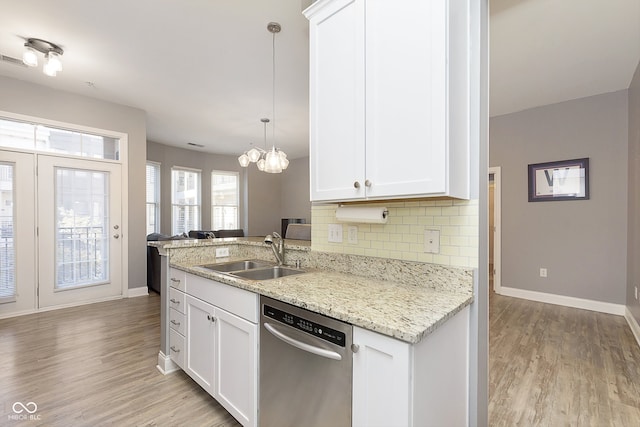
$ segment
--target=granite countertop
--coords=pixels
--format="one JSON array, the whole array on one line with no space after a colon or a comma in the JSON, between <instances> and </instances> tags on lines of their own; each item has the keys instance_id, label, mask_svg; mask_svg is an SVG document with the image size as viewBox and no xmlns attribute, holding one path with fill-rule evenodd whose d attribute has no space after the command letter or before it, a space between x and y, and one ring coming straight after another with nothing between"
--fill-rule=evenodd
<instances>
[{"instance_id":1,"label":"granite countertop","mask_svg":"<svg viewBox=\"0 0 640 427\"><path fill-rule=\"evenodd\" d=\"M351 324L411 343L417 343L448 319L473 302L472 287L446 290L436 289L325 270L313 269L305 269L306 273L271 280L255 281L215 272L195 265L184 263L171 263L171 266L199 276L214 280L266 296L347 322ZM231 257L219 262L224 262L245 259Z\"/></svg>"}]
</instances>

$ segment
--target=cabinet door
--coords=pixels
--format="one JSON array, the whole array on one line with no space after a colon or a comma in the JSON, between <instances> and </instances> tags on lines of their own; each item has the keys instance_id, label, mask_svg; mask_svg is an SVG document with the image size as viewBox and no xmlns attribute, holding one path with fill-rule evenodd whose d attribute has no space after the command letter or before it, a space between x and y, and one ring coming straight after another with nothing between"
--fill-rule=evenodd
<instances>
[{"instance_id":1,"label":"cabinet door","mask_svg":"<svg viewBox=\"0 0 640 427\"><path fill-rule=\"evenodd\" d=\"M445 193L447 189L448 158L447 109L447 15L446 0L374 0L366 2L366 108L366 177L370 185L366 188L368 198L378 198Z\"/></svg>"},{"instance_id":2,"label":"cabinet door","mask_svg":"<svg viewBox=\"0 0 640 427\"><path fill-rule=\"evenodd\" d=\"M358 327L354 327L353 343L360 347L353 357L353 409L352 418L354 427L375 427L410 426L410 345L406 343Z\"/></svg>"},{"instance_id":3,"label":"cabinet door","mask_svg":"<svg viewBox=\"0 0 640 427\"><path fill-rule=\"evenodd\" d=\"M364 135L364 0L338 0L323 3L320 8L307 15L310 20L310 176L312 201L345 200L356 199L365 197Z\"/></svg>"},{"instance_id":4,"label":"cabinet door","mask_svg":"<svg viewBox=\"0 0 640 427\"><path fill-rule=\"evenodd\" d=\"M257 420L257 325L249 322L225 311L216 308L216 340L217 344L215 376L215 398L244 426L256 426Z\"/></svg>"},{"instance_id":5,"label":"cabinet door","mask_svg":"<svg viewBox=\"0 0 640 427\"><path fill-rule=\"evenodd\" d=\"M214 307L211 305L189 295L186 295L186 315L187 319L186 350L186 360L184 368L188 375L192 378L209 393L213 394L213 385L215 346L214 333L215 335L215 328Z\"/></svg>"}]
</instances>

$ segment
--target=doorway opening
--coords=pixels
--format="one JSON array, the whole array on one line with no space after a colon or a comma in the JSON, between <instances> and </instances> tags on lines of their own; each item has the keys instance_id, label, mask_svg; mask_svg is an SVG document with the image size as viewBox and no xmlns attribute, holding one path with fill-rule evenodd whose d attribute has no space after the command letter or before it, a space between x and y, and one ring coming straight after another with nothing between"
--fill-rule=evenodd
<instances>
[{"instance_id":1,"label":"doorway opening","mask_svg":"<svg viewBox=\"0 0 640 427\"><path fill-rule=\"evenodd\" d=\"M501 292L501 167L490 167L489 172L489 232L489 288L499 295Z\"/></svg>"}]
</instances>

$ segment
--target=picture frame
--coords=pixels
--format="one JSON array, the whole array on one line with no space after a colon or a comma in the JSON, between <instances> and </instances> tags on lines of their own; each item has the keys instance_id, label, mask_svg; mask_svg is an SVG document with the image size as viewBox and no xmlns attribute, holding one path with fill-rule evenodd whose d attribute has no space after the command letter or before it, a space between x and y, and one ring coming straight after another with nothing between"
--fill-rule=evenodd
<instances>
[{"instance_id":1,"label":"picture frame","mask_svg":"<svg viewBox=\"0 0 640 427\"><path fill-rule=\"evenodd\" d=\"M553 201L580 200L589 200L589 158L574 159L534 164L528 164L528 202Z\"/></svg>"}]
</instances>

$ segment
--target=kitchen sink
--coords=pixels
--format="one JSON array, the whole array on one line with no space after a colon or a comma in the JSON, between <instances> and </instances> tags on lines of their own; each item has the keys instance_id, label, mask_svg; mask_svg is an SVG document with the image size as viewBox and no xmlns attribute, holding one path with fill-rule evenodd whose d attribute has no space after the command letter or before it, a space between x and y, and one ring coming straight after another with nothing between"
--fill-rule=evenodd
<instances>
[{"instance_id":1,"label":"kitchen sink","mask_svg":"<svg viewBox=\"0 0 640 427\"><path fill-rule=\"evenodd\" d=\"M244 260L242 261L234 261L222 263L202 265L200 267L208 269L213 271L225 273L250 270L260 268L270 267L274 266L274 263L268 261L256 260Z\"/></svg>"},{"instance_id":2,"label":"kitchen sink","mask_svg":"<svg viewBox=\"0 0 640 427\"><path fill-rule=\"evenodd\" d=\"M284 267L280 266L274 266L270 268L263 268L247 270L243 271L239 271L232 273L235 277L236 276L251 280L267 280L279 278L287 276L300 274L305 273L305 271L293 268Z\"/></svg>"}]
</instances>

